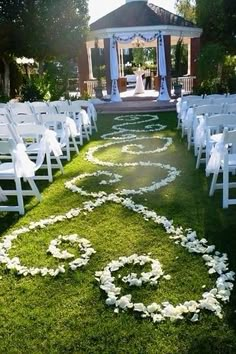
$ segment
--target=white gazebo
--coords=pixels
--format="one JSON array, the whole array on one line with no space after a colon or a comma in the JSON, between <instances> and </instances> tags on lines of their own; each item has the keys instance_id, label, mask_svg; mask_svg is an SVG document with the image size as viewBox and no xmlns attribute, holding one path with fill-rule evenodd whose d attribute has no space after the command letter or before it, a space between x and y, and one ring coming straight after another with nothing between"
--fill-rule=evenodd
<instances>
[{"instance_id":1,"label":"white gazebo","mask_svg":"<svg viewBox=\"0 0 236 354\"><path fill-rule=\"evenodd\" d=\"M93 79L92 63L91 56L91 48L93 48L96 39L100 48L104 48L105 61L106 67L106 85L112 101L121 101L118 85L120 79L124 74L124 68L123 53L124 49L132 47L137 43L137 47L141 42L143 47L157 47L157 71L159 87L159 100L168 100L171 88L171 58L170 51L171 45L175 44L180 37L183 38L183 43L188 45L188 74L192 76L196 76L196 62L199 54L200 46L200 38L202 30L183 18L155 5L151 4L148 0L126 0L126 4L106 15L90 25L90 32L79 59L80 83L80 88L82 92L84 88L83 83L88 80Z\"/></svg>"}]
</instances>

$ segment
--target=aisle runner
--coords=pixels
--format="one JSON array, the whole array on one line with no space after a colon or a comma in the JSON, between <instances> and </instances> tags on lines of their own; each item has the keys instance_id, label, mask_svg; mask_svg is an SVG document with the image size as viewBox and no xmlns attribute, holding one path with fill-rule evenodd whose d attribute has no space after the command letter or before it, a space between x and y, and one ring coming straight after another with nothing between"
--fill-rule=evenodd
<instances>
[{"instance_id":1,"label":"aisle runner","mask_svg":"<svg viewBox=\"0 0 236 354\"><path fill-rule=\"evenodd\" d=\"M149 137L148 132L155 132L165 129L165 126L158 124L158 116L148 115L129 115L117 117L115 121L119 123L113 126L113 132L102 136L102 138L112 140L101 145L89 149L85 158L93 164L109 167L127 167L141 166L145 168L156 167L166 170L168 176L160 181L154 181L150 186L128 189L122 189L109 194L102 190L98 192L90 192L76 185L77 181L90 177L102 177L99 185L114 184L121 180L122 176L107 170L100 170L94 173L84 173L65 183L65 187L73 192L94 198L84 203L82 208L74 208L62 215L53 216L31 223L27 226L14 231L5 237L0 244L0 262L6 265L7 269L12 269L21 275L48 275L55 276L65 272L65 264L54 269L48 268L27 267L22 265L18 257L11 258L8 253L12 246L12 242L20 236L32 230L41 229L53 224L77 217L82 214L92 211L108 202L116 203L139 214L147 221L151 221L162 226L170 239L190 252L200 254L208 269L208 273L217 275L214 288L204 292L198 301L189 300L175 306L167 301L159 304L153 303L148 305L133 302L130 294L121 296L121 288L115 285L115 278L113 273L128 264L138 264L142 266L149 263L151 267L150 272L142 272L139 277L136 273L132 273L120 279L126 284L140 287L144 284L157 285L161 277L167 281L171 281L171 274L165 274L159 261L145 254L141 255L134 254L120 257L116 260L112 260L103 270L97 271L95 275L100 287L107 295L106 304L114 307L115 312L130 310L140 313L142 317L149 317L155 322L160 322L168 318L171 320L182 319L187 315L194 322L199 320L200 310L207 309L222 319L222 303L229 301L230 294L233 288L234 272L228 270L228 255L215 251L215 245L208 245L207 239L198 239L195 231L174 226L172 222L165 217L157 215L155 211L136 203L132 199L132 195L154 191L174 181L180 173L174 166L148 161L142 161L141 156L146 157L151 154L156 154L166 150L172 143L172 139L168 137L161 137L157 135ZM61 251L59 247L64 241L74 246L78 245L81 251L81 257L73 260L68 265L71 270L75 270L86 265L95 251L89 241L75 234L73 235L59 235L56 239L52 240L47 251L54 257L64 260L74 258L73 254L65 250ZM95 153L113 146L121 146L122 153L140 156L140 162L121 162L103 161L95 157ZM145 150L143 143L148 139L163 141L163 147L151 150ZM136 135L138 132L146 135Z\"/></svg>"}]
</instances>

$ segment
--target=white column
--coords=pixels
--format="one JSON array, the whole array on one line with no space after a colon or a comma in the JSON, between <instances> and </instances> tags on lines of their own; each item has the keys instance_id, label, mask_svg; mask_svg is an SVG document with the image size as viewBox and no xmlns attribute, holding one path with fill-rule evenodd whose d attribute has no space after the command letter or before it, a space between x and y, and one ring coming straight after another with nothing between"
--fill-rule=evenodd
<instances>
[{"instance_id":1,"label":"white column","mask_svg":"<svg viewBox=\"0 0 236 354\"><path fill-rule=\"evenodd\" d=\"M118 69L119 77L121 77L121 60L122 62L121 55L121 49L119 47L119 42L117 46L118 48Z\"/></svg>"},{"instance_id":2,"label":"white column","mask_svg":"<svg viewBox=\"0 0 236 354\"><path fill-rule=\"evenodd\" d=\"M121 48L121 76L124 77L124 50L125 49Z\"/></svg>"},{"instance_id":3,"label":"white column","mask_svg":"<svg viewBox=\"0 0 236 354\"><path fill-rule=\"evenodd\" d=\"M189 40L188 42L188 62L187 75L191 75L191 44Z\"/></svg>"},{"instance_id":4,"label":"white column","mask_svg":"<svg viewBox=\"0 0 236 354\"><path fill-rule=\"evenodd\" d=\"M89 80L90 80L94 79L93 74L92 59L91 52L91 48L89 47L87 47L88 62L89 72Z\"/></svg>"}]
</instances>

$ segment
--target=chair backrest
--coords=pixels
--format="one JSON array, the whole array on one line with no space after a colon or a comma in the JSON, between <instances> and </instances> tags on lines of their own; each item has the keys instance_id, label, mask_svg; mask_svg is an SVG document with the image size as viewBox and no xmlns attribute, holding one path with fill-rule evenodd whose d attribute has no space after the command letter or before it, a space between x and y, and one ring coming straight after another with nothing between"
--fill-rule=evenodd
<instances>
[{"instance_id":1,"label":"chair backrest","mask_svg":"<svg viewBox=\"0 0 236 354\"><path fill-rule=\"evenodd\" d=\"M204 115L208 114L209 115L218 114L222 113L223 109L223 107L222 105L208 104L210 105L205 105L199 106L195 108L195 116Z\"/></svg>"},{"instance_id":2,"label":"chair backrest","mask_svg":"<svg viewBox=\"0 0 236 354\"><path fill-rule=\"evenodd\" d=\"M199 98L201 99L193 99L189 101L187 101L188 105L188 107L195 107L205 105L211 102L210 101L210 100Z\"/></svg>"},{"instance_id":3,"label":"chair backrest","mask_svg":"<svg viewBox=\"0 0 236 354\"><path fill-rule=\"evenodd\" d=\"M32 102L31 105L33 112L38 115L39 114L46 114L57 113L55 107L53 105L49 106L46 102Z\"/></svg>"},{"instance_id":4,"label":"chair backrest","mask_svg":"<svg viewBox=\"0 0 236 354\"><path fill-rule=\"evenodd\" d=\"M0 124L0 140L4 140L5 141L11 139L15 141L16 142L20 142L20 139L16 131L14 126L8 123L4 123L6 124Z\"/></svg>"},{"instance_id":5,"label":"chair backrest","mask_svg":"<svg viewBox=\"0 0 236 354\"><path fill-rule=\"evenodd\" d=\"M6 106L4 107L0 107L0 123L6 124L11 122L10 113Z\"/></svg>"},{"instance_id":6,"label":"chair backrest","mask_svg":"<svg viewBox=\"0 0 236 354\"><path fill-rule=\"evenodd\" d=\"M29 123L27 124L21 124L16 126L15 128L18 134L23 138L38 138L43 135L46 130L46 127L42 125L38 125L33 123Z\"/></svg>"},{"instance_id":7,"label":"chair backrest","mask_svg":"<svg viewBox=\"0 0 236 354\"><path fill-rule=\"evenodd\" d=\"M24 115L13 115L11 116L13 123L17 124L15 125L24 124L28 124L30 123L39 124L38 118L37 118L35 114L31 114L31 115L26 114Z\"/></svg>"},{"instance_id":8,"label":"chair backrest","mask_svg":"<svg viewBox=\"0 0 236 354\"><path fill-rule=\"evenodd\" d=\"M232 114L230 113L236 114L236 103L227 103L225 107L225 113Z\"/></svg>"},{"instance_id":9,"label":"chair backrest","mask_svg":"<svg viewBox=\"0 0 236 354\"><path fill-rule=\"evenodd\" d=\"M223 140L224 144L230 145L230 149L227 149L228 152L236 154L236 130L228 130L228 128L224 128L223 136Z\"/></svg>"},{"instance_id":10,"label":"chair backrest","mask_svg":"<svg viewBox=\"0 0 236 354\"><path fill-rule=\"evenodd\" d=\"M227 96L224 94L208 94L210 95L205 95L204 98L213 99L224 98Z\"/></svg>"},{"instance_id":11,"label":"chair backrest","mask_svg":"<svg viewBox=\"0 0 236 354\"><path fill-rule=\"evenodd\" d=\"M10 139L6 141L0 141L0 155L1 155L4 154L2 155L11 154L12 152L12 151L16 145L14 141L15 140Z\"/></svg>"},{"instance_id":12,"label":"chair backrest","mask_svg":"<svg viewBox=\"0 0 236 354\"><path fill-rule=\"evenodd\" d=\"M31 115L33 112L31 108L29 103L27 102L16 102L12 103L8 103L8 107L10 111L11 115L20 115L22 114Z\"/></svg>"},{"instance_id":13,"label":"chair backrest","mask_svg":"<svg viewBox=\"0 0 236 354\"><path fill-rule=\"evenodd\" d=\"M56 101L52 101L48 104L51 106L55 107L58 114L59 113L68 113L69 111L69 107L70 105L68 100L60 100Z\"/></svg>"}]
</instances>

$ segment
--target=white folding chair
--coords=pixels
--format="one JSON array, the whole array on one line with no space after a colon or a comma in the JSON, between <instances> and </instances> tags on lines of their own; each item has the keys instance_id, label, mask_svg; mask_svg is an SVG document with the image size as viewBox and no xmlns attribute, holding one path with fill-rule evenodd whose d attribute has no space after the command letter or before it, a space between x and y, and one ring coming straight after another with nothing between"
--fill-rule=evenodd
<instances>
[{"instance_id":1,"label":"white folding chair","mask_svg":"<svg viewBox=\"0 0 236 354\"><path fill-rule=\"evenodd\" d=\"M81 120L82 132L83 136L88 140L90 140L89 134L90 136L92 133L92 126L91 119L86 111L82 108L80 99L76 101L72 101L70 107L70 114L76 122L77 118Z\"/></svg>"},{"instance_id":2,"label":"white folding chair","mask_svg":"<svg viewBox=\"0 0 236 354\"><path fill-rule=\"evenodd\" d=\"M69 161L71 157L71 156L70 152L75 150L78 155L79 151L75 137L78 136L78 133L76 125L73 119L72 119L65 114L53 114L47 113L49 114L41 114L41 121L43 125L56 132L58 140L61 144L61 148L66 151L66 153L65 158ZM71 139L72 147L71 147L70 143L70 139Z\"/></svg>"},{"instance_id":3,"label":"white folding chair","mask_svg":"<svg viewBox=\"0 0 236 354\"><path fill-rule=\"evenodd\" d=\"M3 155L10 154L13 162L4 162L0 164L0 180L5 180L7 185L9 180L14 181L15 185L15 189L5 189L3 183L0 190L1 200L4 204L0 206L0 211L5 212L11 211L18 212L22 215L24 214L24 205L23 196L35 196L41 202L41 196L39 191L33 179L34 175L35 164L30 160L24 150L24 146L21 144L14 145L16 144L11 140L6 141L0 141L0 155L3 154ZM16 196L17 200L17 205L12 205L6 204L8 196ZM26 190L22 188L21 179L22 177L28 182L31 189Z\"/></svg>"},{"instance_id":4,"label":"white folding chair","mask_svg":"<svg viewBox=\"0 0 236 354\"><path fill-rule=\"evenodd\" d=\"M97 132L97 123L96 125L97 119L97 112L92 102L90 102L86 100L79 100L79 102L81 106L82 109L85 109L90 119L91 127L93 129ZM75 102L77 102L76 100Z\"/></svg>"},{"instance_id":5,"label":"white folding chair","mask_svg":"<svg viewBox=\"0 0 236 354\"><path fill-rule=\"evenodd\" d=\"M20 124L15 127L16 132L23 140L26 146L26 151L29 156L36 161L35 171L36 171L42 168L46 169L47 173L46 175L36 175L34 179L43 180L49 180L49 182L53 182L52 168L59 168L62 174L64 173L63 167L60 160L60 156L62 155L62 151L60 145L57 140L55 132L49 131L46 127L42 125L30 124ZM51 162L56 159L56 164ZM43 163L46 159L45 164Z\"/></svg>"},{"instance_id":6,"label":"white folding chair","mask_svg":"<svg viewBox=\"0 0 236 354\"><path fill-rule=\"evenodd\" d=\"M195 142L198 147L197 157L196 168L199 168L200 163L204 162L207 164L213 144L217 143L221 138L221 132L224 126L224 119L226 124L229 122L223 118L227 115L221 114L216 114L216 115L201 117L200 123L196 129L195 138Z\"/></svg>"},{"instance_id":7,"label":"white folding chair","mask_svg":"<svg viewBox=\"0 0 236 354\"><path fill-rule=\"evenodd\" d=\"M208 163L207 168L208 173L213 173L213 175L209 195L212 196L216 189L223 189L223 208L228 208L229 204L230 205L236 204L236 198L230 198L229 193L229 188L236 188L236 182L230 182L230 172L235 173L236 165L236 130L229 131L228 128L224 128L222 142L216 144L215 149L212 154ZM219 173L223 173L223 183L217 183L217 180Z\"/></svg>"},{"instance_id":8,"label":"white folding chair","mask_svg":"<svg viewBox=\"0 0 236 354\"><path fill-rule=\"evenodd\" d=\"M194 115L193 119L192 124L189 128L187 134L188 145L188 149L190 149L191 145L194 145L194 155L197 156L197 152L199 147L195 142L195 133L201 117L209 116L222 113L223 109L223 105L209 104L203 104L205 105L195 107L194 110Z\"/></svg>"},{"instance_id":9,"label":"white folding chair","mask_svg":"<svg viewBox=\"0 0 236 354\"><path fill-rule=\"evenodd\" d=\"M49 102L49 106L52 106L56 108L57 113L69 114L69 108L70 104L68 100L56 100L58 101L53 101Z\"/></svg>"},{"instance_id":10,"label":"white folding chair","mask_svg":"<svg viewBox=\"0 0 236 354\"><path fill-rule=\"evenodd\" d=\"M9 102L8 105L9 110L12 115L22 115L20 114L32 115L33 113L29 102Z\"/></svg>"}]
</instances>

